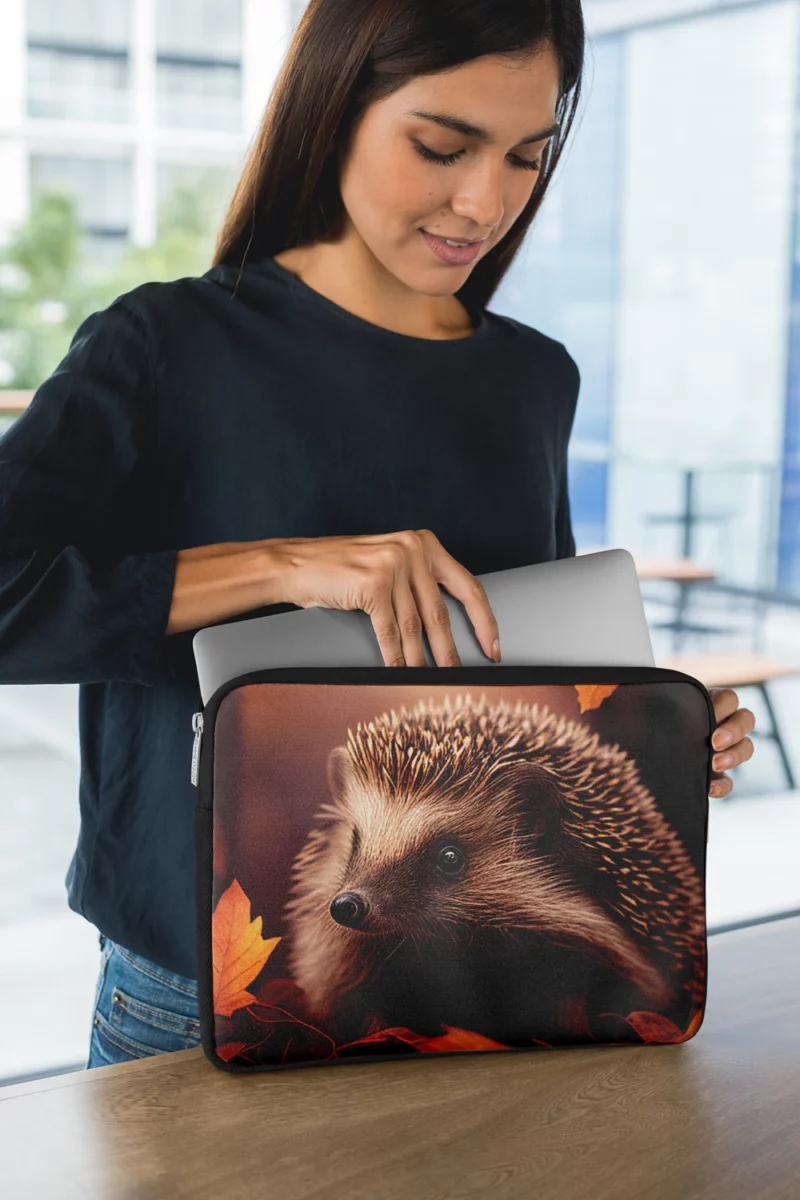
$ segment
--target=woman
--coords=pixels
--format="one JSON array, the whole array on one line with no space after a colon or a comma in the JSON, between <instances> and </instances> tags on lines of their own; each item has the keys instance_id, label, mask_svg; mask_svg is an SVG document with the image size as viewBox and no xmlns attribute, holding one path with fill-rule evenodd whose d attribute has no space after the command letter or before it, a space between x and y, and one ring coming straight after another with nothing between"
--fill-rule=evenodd
<instances>
[{"instance_id":1,"label":"woman","mask_svg":"<svg viewBox=\"0 0 800 1200\"><path fill-rule=\"evenodd\" d=\"M578 368L562 343L485 309L541 203L572 123L580 92L585 34L578 0L312 0L295 36L221 231L213 267L202 277L138 286L80 324L65 358L3 440L0 608L0 674L5 682L80 682L81 833L67 879L70 905L99 927L102 948L89 1067L194 1045L198 1039L194 948L191 717L200 703L190 641L198 626L312 605L368 612L386 665L424 665L420 627L425 626L438 665L458 665L440 586L463 602L486 655L499 659L497 622L474 575L574 554L565 465L579 387ZM750 757L753 716L726 690L714 698L731 757L719 769Z\"/></svg>"}]
</instances>

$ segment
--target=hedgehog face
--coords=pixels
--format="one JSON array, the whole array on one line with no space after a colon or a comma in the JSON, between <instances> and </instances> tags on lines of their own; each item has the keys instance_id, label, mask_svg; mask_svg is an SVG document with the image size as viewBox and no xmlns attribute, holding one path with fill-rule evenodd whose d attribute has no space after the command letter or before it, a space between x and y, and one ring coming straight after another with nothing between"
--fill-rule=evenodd
<instances>
[{"instance_id":1,"label":"hedgehog face","mask_svg":"<svg viewBox=\"0 0 800 1200\"><path fill-rule=\"evenodd\" d=\"M358 827L353 828L354 851L344 888L335 895L329 905L330 916L340 925L365 934L386 934L423 926L430 928L434 915L441 921L448 906L448 890L458 886L469 870L469 853L453 837L435 837L426 844L414 847L400 860L371 862L368 854L361 854L361 839Z\"/></svg>"},{"instance_id":2,"label":"hedgehog face","mask_svg":"<svg viewBox=\"0 0 800 1200\"><path fill-rule=\"evenodd\" d=\"M387 792L378 781L356 778L345 752L337 748L329 761L329 779L336 802L337 828L329 834L331 857L341 865L331 881L333 892L324 899L329 916L338 925L362 935L453 936L457 927L508 925L510 897L523 890L527 907L538 886L546 889L563 882L553 851L558 842L557 799L552 781L534 768L510 773L504 782L494 778L491 788L476 786L437 792L434 804L429 797Z\"/></svg>"}]
</instances>

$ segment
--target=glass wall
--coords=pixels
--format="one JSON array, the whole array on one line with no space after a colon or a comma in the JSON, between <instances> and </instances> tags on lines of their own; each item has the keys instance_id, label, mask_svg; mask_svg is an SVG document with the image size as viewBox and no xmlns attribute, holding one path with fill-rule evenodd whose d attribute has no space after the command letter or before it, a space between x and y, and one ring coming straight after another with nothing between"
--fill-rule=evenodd
<instances>
[{"instance_id":1,"label":"glass wall","mask_svg":"<svg viewBox=\"0 0 800 1200\"><path fill-rule=\"evenodd\" d=\"M624 67L625 43L621 36L602 38L590 49L584 99L573 132L545 201L527 237L525 246L489 307L515 317L564 343L580 367L581 389L573 436L570 469L570 490L576 539L579 545L597 544L605 539L607 515L608 458L611 445L616 334L619 311L620 233L623 162Z\"/></svg>"},{"instance_id":2,"label":"glass wall","mask_svg":"<svg viewBox=\"0 0 800 1200\"><path fill-rule=\"evenodd\" d=\"M677 471L691 466L715 493L697 512L709 518L697 527L696 552L733 582L775 584L777 564L772 562L765 580L763 551L776 537L767 483L753 505L752 481L760 472L775 473L781 461L785 407L798 6L783 0L637 30L628 35L624 137L626 147L620 256L620 304L614 415L614 452L645 464L673 464ZM658 536L658 551L674 554L681 546L679 526L648 522L650 515L676 513L671 482L627 471L614 476L610 507L611 532L626 545L645 546Z\"/></svg>"},{"instance_id":3,"label":"glass wall","mask_svg":"<svg viewBox=\"0 0 800 1200\"><path fill-rule=\"evenodd\" d=\"M786 383L786 407L783 433L784 437L781 479L779 539L777 552L778 568L778 586L800 594L800 89L798 89L797 107L794 114L794 128L791 193L791 251L788 320L788 337Z\"/></svg>"},{"instance_id":4,"label":"glass wall","mask_svg":"<svg viewBox=\"0 0 800 1200\"><path fill-rule=\"evenodd\" d=\"M793 370L788 370L794 181L798 7L794 0L777 0L625 29L592 40L581 116L551 192L528 237L527 246L491 304L565 342L581 368L581 395L571 450L571 481L577 537L583 545L612 542L665 555L684 553L686 470L695 471L694 510L689 515L689 549L741 584L785 586L798 570L800 535L790 443L799 420L792 402ZM785 452L787 472L781 509L778 491Z\"/></svg>"}]
</instances>

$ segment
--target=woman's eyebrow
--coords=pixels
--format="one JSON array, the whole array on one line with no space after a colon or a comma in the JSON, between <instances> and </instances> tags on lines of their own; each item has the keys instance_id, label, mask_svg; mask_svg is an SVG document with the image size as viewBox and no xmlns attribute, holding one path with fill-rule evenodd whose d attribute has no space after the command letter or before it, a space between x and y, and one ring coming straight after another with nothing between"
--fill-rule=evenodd
<instances>
[{"instance_id":1,"label":"woman's eyebrow","mask_svg":"<svg viewBox=\"0 0 800 1200\"><path fill-rule=\"evenodd\" d=\"M431 112L422 110L411 110L404 115L426 119L467 136L476 138L484 143L490 143L494 140L488 131L465 120L448 114ZM557 123L539 132L521 139L515 145L520 145L539 141L554 135L559 131L561 124Z\"/></svg>"}]
</instances>

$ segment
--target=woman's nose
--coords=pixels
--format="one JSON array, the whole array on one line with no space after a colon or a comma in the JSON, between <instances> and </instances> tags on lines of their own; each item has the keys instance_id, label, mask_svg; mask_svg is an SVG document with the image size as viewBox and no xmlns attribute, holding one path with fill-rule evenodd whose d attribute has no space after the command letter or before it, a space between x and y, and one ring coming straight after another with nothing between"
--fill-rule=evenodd
<instances>
[{"instance_id":1,"label":"woman's nose","mask_svg":"<svg viewBox=\"0 0 800 1200\"><path fill-rule=\"evenodd\" d=\"M467 182L453 198L451 205L454 212L487 232L494 230L500 225L504 212L503 180L503 168L485 164L476 168L467 178Z\"/></svg>"}]
</instances>

